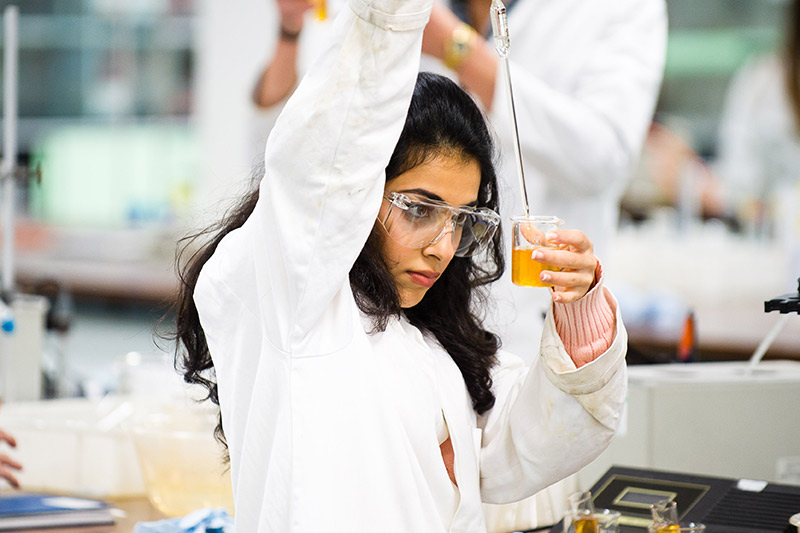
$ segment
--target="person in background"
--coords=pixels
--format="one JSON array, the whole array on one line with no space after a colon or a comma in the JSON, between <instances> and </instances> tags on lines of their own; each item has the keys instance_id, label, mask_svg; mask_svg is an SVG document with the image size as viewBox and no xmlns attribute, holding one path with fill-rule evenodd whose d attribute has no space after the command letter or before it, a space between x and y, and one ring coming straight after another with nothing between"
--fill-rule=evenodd
<instances>
[{"instance_id":1,"label":"person in background","mask_svg":"<svg viewBox=\"0 0 800 533\"><path fill-rule=\"evenodd\" d=\"M797 212L800 207L800 125L800 0L787 1L787 14L782 51L753 57L734 75L727 92L720 121L718 156L714 168L721 184L726 210L736 214L749 233L783 240L792 238Z\"/></svg>"},{"instance_id":2,"label":"person in background","mask_svg":"<svg viewBox=\"0 0 800 533\"><path fill-rule=\"evenodd\" d=\"M13 471L17 471L22 469L22 465L17 462L5 454L0 453L0 478L5 479L13 488L19 488L19 483L15 476ZM0 443L3 442L12 447L16 447L16 442L13 436L0 429Z\"/></svg>"},{"instance_id":3,"label":"person in background","mask_svg":"<svg viewBox=\"0 0 800 533\"><path fill-rule=\"evenodd\" d=\"M689 216L698 220L704 220L713 218L726 220L726 212L721 192L720 181L709 164L692 148L690 143L680 133L658 122L653 122L651 126L643 148L639 166L621 201L622 209L633 218L646 218L652 209L662 207L676 208L679 217Z\"/></svg>"},{"instance_id":4,"label":"person in background","mask_svg":"<svg viewBox=\"0 0 800 533\"><path fill-rule=\"evenodd\" d=\"M204 384L222 412L220 426L229 447L237 531L323 531L486 531L481 501L508 502L528 496L585 465L607 445L619 421L626 393L626 333L589 239L577 229L553 232L560 249L537 251L537 259L563 270L544 274L554 284L543 336L530 336L529 344L538 354L529 367L505 350L481 321L481 289L496 280L504 268L492 140L482 114L469 95L444 76L417 73L423 30L432 6L426 0L351 0L337 18L332 39L286 104L266 144L263 177L185 266L178 309L179 365L188 381Z\"/></svg>"},{"instance_id":5,"label":"person in background","mask_svg":"<svg viewBox=\"0 0 800 533\"><path fill-rule=\"evenodd\" d=\"M600 256L608 253L617 226L620 200L637 163L658 95L665 61L667 28L665 0L614 0L606 3L589 0L513 0L506 3L511 39L510 64L531 214L555 215L566 221L566 227L583 228ZM488 116L501 148L500 181L500 212L504 228L509 235L509 217L523 214L513 148L513 129L500 61L492 44L489 0L454 0L435 3L423 37L422 68L450 76L475 97ZM259 108L279 108L326 39L329 24L313 19L311 2L303 0L278 0L279 34L273 55L254 88L254 101ZM500 281L491 287L492 297L485 308L488 328L502 335L504 346L530 362L537 354L529 336L540 334L549 299L546 291L515 289L508 270ZM490 510L499 529L553 524L566 509L566 495L579 487L574 478L550 489L548 494L515 510ZM328 0L330 12L340 9L338 0Z\"/></svg>"}]
</instances>

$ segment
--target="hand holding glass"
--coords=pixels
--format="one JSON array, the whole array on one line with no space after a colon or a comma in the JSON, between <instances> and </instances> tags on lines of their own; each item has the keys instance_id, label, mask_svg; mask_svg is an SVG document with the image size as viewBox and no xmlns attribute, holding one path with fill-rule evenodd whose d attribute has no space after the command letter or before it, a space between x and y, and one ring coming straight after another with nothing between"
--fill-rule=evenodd
<instances>
[{"instance_id":1,"label":"hand holding glass","mask_svg":"<svg viewBox=\"0 0 800 533\"><path fill-rule=\"evenodd\" d=\"M564 222L557 217L553 216L535 216L525 217L512 217L512 282L519 286L542 287L549 287L553 286L540 280L542 270L558 270L557 268L535 260L532 256L537 249L544 248L556 248L549 244L546 238L547 233L558 229Z\"/></svg>"}]
</instances>

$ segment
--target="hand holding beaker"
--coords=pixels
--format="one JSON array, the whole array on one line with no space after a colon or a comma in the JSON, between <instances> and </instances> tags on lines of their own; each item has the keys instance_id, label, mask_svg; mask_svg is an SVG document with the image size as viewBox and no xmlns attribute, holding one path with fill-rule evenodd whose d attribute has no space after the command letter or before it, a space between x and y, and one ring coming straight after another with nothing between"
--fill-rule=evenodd
<instances>
[{"instance_id":1,"label":"hand holding beaker","mask_svg":"<svg viewBox=\"0 0 800 533\"><path fill-rule=\"evenodd\" d=\"M568 303L578 300L590 290L596 281L597 258L594 256L592 243L584 233L578 230L557 230L563 222L557 217L514 217L512 233L512 282L520 286L552 287L552 298L554 302Z\"/></svg>"}]
</instances>

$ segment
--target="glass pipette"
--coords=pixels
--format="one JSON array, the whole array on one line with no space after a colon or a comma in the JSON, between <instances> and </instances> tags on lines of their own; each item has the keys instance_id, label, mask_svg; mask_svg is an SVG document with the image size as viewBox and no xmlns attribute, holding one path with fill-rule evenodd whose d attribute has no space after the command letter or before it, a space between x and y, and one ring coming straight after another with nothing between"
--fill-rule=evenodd
<instances>
[{"instance_id":1,"label":"glass pipette","mask_svg":"<svg viewBox=\"0 0 800 533\"><path fill-rule=\"evenodd\" d=\"M510 38L507 19L506 9L501 0L492 0L491 7L491 21L496 51L502 60L509 107L514 129L514 148L517 161L517 168L525 217L530 216L521 152L519 136L510 72L508 56L510 49Z\"/></svg>"}]
</instances>

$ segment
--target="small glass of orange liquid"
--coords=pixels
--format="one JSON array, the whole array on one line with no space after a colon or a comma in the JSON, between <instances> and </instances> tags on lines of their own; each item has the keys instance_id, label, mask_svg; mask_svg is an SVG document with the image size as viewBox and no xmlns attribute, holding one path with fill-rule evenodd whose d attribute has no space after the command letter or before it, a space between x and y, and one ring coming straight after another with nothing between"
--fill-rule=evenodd
<instances>
[{"instance_id":1,"label":"small glass of orange liquid","mask_svg":"<svg viewBox=\"0 0 800 533\"><path fill-rule=\"evenodd\" d=\"M686 524L680 524L677 504L674 500L668 499L655 502L650 506L653 523L648 526L648 533L700 533L705 531L705 525L692 523Z\"/></svg>"},{"instance_id":2,"label":"small glass of orange liquid","mask_svg":"<svg viewBox=\"0 0 800 533\"><path fill-rule=\"evenodd\" d=\"M327 19L327 11L326 0L313 0L314 8L314 14L315 18L319 21L323 21Z\"/></svg>"},{"instance_id":3,"label":"small glass of orange liquid","mask_svg":"<svg viewBox=\"0 0 800 533\"><path fill-rule=\"evenodd\" d=\"M706 528L704 524L699 524L691 523L686 525L672 524L657 524L648 526L648 533L701 533L705 532Z\"/></svg>"},{"instance_id":4,"label":"small glass of orange liquid","mask_svg":"<svg viewBox=\"0 0 800 533\"><path fill-rule=\"evenodd\" d=\"M594 512L588 511L578 511L574 510L566 512L563 528L564 533L619 533L619 521L622 515L619 511L608 509L598 509Z\"/></svg>"},{"instance_id":5,"label":"small glass of orange liquid","mask_svg":"<svg viewBox=\"0 0 800 533\"><path fill-rule=\"evenodd\" d=\"M548 243L546 239L547 232L558 229L564 222L556 216L521 216L512 218L512 282L518 286L541 287L549 287L553 285L541 281L540 275L543 270L549 270L554 271L559 270L551 265L547 265L533 259L532 256L536 249L543 248L556 248Z\"/></svg>"}]
</instances>

